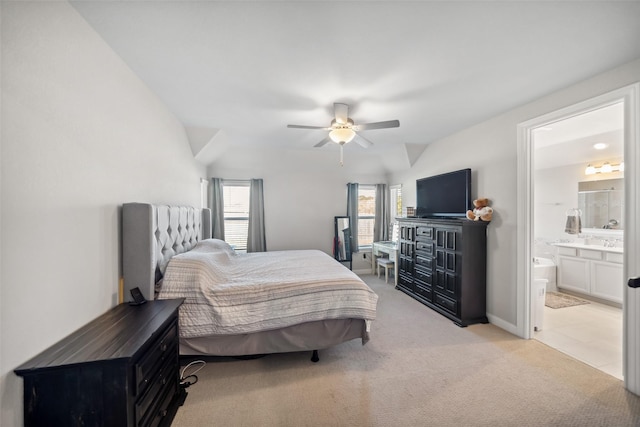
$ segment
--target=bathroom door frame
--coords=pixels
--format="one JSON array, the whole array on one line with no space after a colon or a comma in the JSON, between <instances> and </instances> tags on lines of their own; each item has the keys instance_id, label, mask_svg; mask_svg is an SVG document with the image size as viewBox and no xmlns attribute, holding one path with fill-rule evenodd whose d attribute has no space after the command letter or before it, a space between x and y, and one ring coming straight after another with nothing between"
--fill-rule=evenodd
<instances>
[{"instance_id":1,"label":"bathroom door frame","mask_svg":"<svg viewBox=\"0 0 640 427\"><path fill-rule=\"evenodd\" d=\"M625 165L624 260L623 275L624 279L623 306L623 371L625 388L635 394L640 395L640 289L629 288L626 284L628 278L640 276L640 221L634 213L640 212L640 126L640 83L636 83L518 124L518 167L517 198L518 214L517 247L519 255L517 261L517 334L529 340L533 335L533 326L531 320L531 301L530 292L532 284L533 234L533 202L534 190L533 167L533 129L544 126L619 102L624 102L624 159Z\"/></svg>"}]
</instances>

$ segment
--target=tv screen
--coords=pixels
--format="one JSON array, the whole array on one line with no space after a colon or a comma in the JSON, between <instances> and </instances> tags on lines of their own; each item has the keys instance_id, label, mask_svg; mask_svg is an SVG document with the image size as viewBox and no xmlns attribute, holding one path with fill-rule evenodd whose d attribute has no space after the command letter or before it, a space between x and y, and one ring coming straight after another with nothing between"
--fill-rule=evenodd
<instances>
[{"instance_id":1,"label":"tv screen","mask_svg":"<svg viewBox=\"0 0 640 427\"><path fill-rule=\"evenodd\" d=\"M467 169L460 170L417 180L416 185L417 194L416 201L416 215L423 218L436 217L465 217L467 210L472 209L471 196L471 169Z\"/></svg>"}]
</instances>

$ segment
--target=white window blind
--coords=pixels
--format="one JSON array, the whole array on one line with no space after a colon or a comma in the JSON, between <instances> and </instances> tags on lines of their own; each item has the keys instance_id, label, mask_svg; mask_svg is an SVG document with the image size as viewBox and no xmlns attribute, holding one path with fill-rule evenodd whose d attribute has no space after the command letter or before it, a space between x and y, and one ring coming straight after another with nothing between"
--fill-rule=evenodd
<instances>
[{"instance_id":1,"label":"white window blind","mask_svg":"<svg viewBox=\"0 0 640 427\"><path fill-rule=\"evenodd\" d=\"M249 199L250 190L249 181L233 181L223 180L224 217L225 241L231 245L238 251L246 251L248 235L249 205Z\"/></svg>"},{"instance_id":2,"label":"white window blind","mask_svg":"<svg viewBox=\"0 0 640 427\"><path fill-rule=\"evenodd\" d=\"M375 211L376 189L375 185L364 185L360 184L358 190L358 243L360 248L371 246L373 242Z\"/></svg>"},{"instance_id":3,"label":"white window blind","mask_svg":"<svg viewBox=\"0 0 640 427\"><path fill-rule=\"evenodd\" d=\"M390 216L391 214L390 223L390 233L389 237L391 241L398 242L399 225L395 218L402 216L402 185L398 184L389 187L390 195L389 199L390 205Z\"/></svg>"},{"instance_id":4,"label":"white window blind","mask_svg":"<svg viewBox=\"0 0 640 427\"><path fill-rule=\"evenodd\" d=\"M390 207L390 211L392 219L396 217L402 216L402 185L394 185L390 187L390 198L389 198L391 206Z\"/></svg>"}]
</instances>

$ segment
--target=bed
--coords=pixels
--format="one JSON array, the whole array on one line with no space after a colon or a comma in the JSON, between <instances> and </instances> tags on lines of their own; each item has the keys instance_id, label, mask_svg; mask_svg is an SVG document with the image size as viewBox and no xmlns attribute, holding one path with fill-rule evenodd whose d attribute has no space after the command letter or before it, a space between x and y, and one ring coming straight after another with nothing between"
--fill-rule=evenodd
<instances>
[{"instance_id":1,"label":"bed","mask_svg":"<svg viewBox=\"0 0 640 427\"><path fill-rule=\"evenodd\" d=\"M211 210L180 206L169 206L140 203L125 203L122 210L122 260L125 300L131 289L138 286L146 299L185 298L180 310L180 355L245 356L312 350L317 361L317 351L354 339L360 339L364 345L369 339L371 322L375 319L377 296L358 276L328 255L316 250L238 254L225 242L211 238Z\"/></svg>"}]
</instances>

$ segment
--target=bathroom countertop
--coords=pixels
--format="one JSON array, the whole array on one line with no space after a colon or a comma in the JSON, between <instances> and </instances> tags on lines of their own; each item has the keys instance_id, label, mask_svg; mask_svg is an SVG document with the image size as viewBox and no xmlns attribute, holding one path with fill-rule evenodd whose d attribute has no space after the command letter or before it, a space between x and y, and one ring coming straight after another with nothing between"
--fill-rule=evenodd
<instances>
[{"instance_id":1,"label":"bathroom countertop","mask_svg":"<svg viewBox=\"0 0 640 427\"><path fill-rule=\"evenodd\" d=\"M624 253L623 248L619 247L609 247L602 245L587 244L581 243L565 242L567 243L561 242L556 243L552 243L552 245L556 246L574 248L580 249L595 250L605 252L619 253L620 254Z\"/></svg>"}]
</instances>

